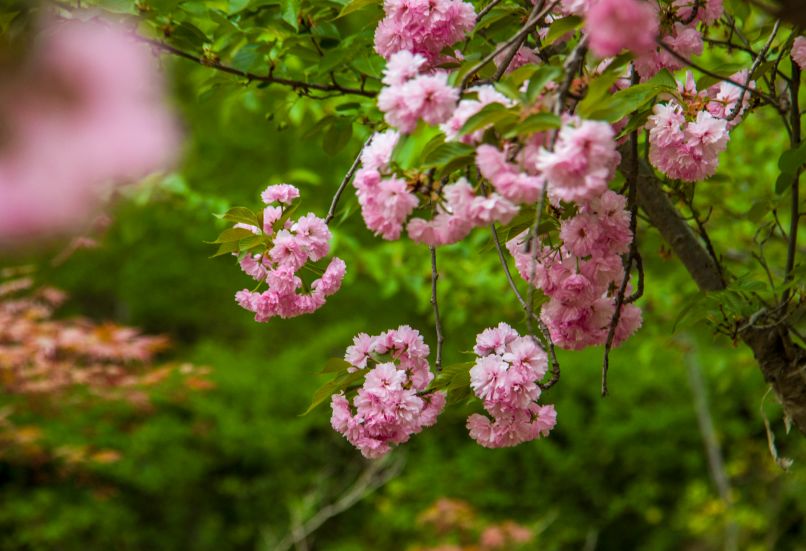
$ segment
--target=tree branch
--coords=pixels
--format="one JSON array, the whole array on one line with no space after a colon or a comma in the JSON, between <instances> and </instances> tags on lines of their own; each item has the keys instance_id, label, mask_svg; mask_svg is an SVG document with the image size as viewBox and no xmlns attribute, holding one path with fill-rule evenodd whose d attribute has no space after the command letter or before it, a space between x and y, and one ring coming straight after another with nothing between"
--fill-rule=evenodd
<instances>
[{"instance_id":1,"label":"tree branch","mask_svg":"<svg viewBox=\"0 0 806 551\"><path fill-rule=\"evenodd\" d=\"M802 434L806 435L806 350L793 343L789 335L790 329L785 322L760 327L754 324L738 335L752 351L766 381L771 385L783 407L785 413ZM638 192L638 203L684 265L689 273L702 291L720 291L726 288L718 265L677 211L661 188L651 168L642 161L639 165ZM623 155L622 163L628 162L629 155Z\"/></svg>"},{"instance_id":2,"label":"tree branch","mask_svg":"<svg viewBox=\"0 0 806 551\"><path fill-rule=\"evenodd\" d=\"M168 53L223 72L239 76L249 80L281 85L306 92L310 90L315 90L329 92L338 92L342 94L358 95L366 97L375 97L377 93L360 89L344 87L335 83L327 84L308 83L274 76L272 74L262 75L245 71L221 64L219 61L198 56L188 53L162 41L148 38L138 35L134 35L136 39Z\"/></svg>"},{"instance_id":3,"label":"tree branch","mask_svg":"<svg viewBox=\"0 0 806 551\"><path fill-rule=\"evenodd\" d=\"M441 321L437 296L437 283L439 276L437 265L436 247L430 245L431 269L431 297L430 302L433 308L436 334L436 352L435 367L438 372L442 370L442 352L444 340L442 332Z\"/></svg>"},{"instance_id":4,"label":"tree branch","mask_svg":"<svg viewBox=\"0 0 806 551\"><path fill-rule=\"evenodd\" d=\"M325 218L325 223L329 224L335 216L335 210L342 195L346 187L354 175L360 163L361 155L372 139L372 135L365 142L359 151L347 173L345 175L335 193L332 200L327 214Z\"/></svg>"}]
</instances>

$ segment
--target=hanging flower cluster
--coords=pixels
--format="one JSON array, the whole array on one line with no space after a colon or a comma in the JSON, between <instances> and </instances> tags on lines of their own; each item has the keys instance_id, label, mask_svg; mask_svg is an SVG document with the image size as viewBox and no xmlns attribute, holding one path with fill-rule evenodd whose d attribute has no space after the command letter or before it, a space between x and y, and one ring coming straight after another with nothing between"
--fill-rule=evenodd
<instances>
[{"instance_id":1,"label":"hanging flower cluster","mask_svg":"<svg viewBox=\"0 0 806 551\"><path fill-rule=\"evenodd\" d=\"M598 345L618 346L636 332L643 322L629 278L635 265L642 278L635 236L634 204L610 188L622 159L618 146L630 136L636 146L646 128L650 165L669 177L693 183L713 175L732 128L741 121L756 90L745 71L699 92L691 75L683 85L670 73L704 50L703 32L716 27L723 11L721 0L574 0L537 4L532 12L546 8L532 34L511 36L478 58L447 49L470 34L477 18L471 5L459 0L386 0L384 17L375 32L375 49L387 60L376 104L386 123L364 146L352 182L366 227L385 240L397 240L406 232L412 241L433 247L456 243L484 225L508 233L507 247L522 278L542 293L536 320L547 342L572 350ZM538 404L547 367L546 355L534 335L523 336L503 322L477 335L473 368L446 369L432 387L426 347L419 333L406 326L376 336L358 335L344 357L349 365L323 396L331 395L332 426L367 457L378 457L435 421L450 392L469 389L481 400L488 415L474 414L466 420L470 436L485 448L509 447L547 435L557 422L554 406ZM345 266L335 258L310 297L297 294L299 267L327 254L328 229L313 214L292 223L283 207L296 197L296 189L278 188L263 195L268 206L259 225L247 224L240 229L272 239L266 254L241 257L243 270L270 287L265 293L241 291L238 300L259 319L303 313L316 298L338 288ZM806 63L806 39L796 38L790 54L796 63ZM433 303L438 320L436 252L432 252ZM553 23L571 15L558 29L569 29L564 36L554 36ZM476 33L466 43L501 40Z\"/></svg>"},{"instance_id":2,"label":"hanging flower cluster","mask_svg":"<svg viewBox=\"0 0 806 551\"><path fill-rule=\"evenodd\" d=\"M332 259L321 276L310 284L310 292L300 293L304 281L296 274L309 263L323 259L329 253L331 234L324 220L310 213L295 220L289 218L289 206L300 195L297 188L287 184L268 186L262 194L262 199L266 205L262 214L262 227L241 222L233 227L248 232L259 238L255 242L265 250L255 253L248 251L239 261L242 270L258 282L267 284L268 289L261 292L244 289L236 293L236 300L241 307L255 314L255 321L264 322L276 316L287 318L314 312L324 305L326 298L339 290L346 270L345 263L338 256Z\"/></svg>"},{"instance_id":3,"label":"hanging flower cluster","mask_svg":"<svg viewBox=\"0 0 806 551\"><path fill-rule=\"evenodd\" d=\"M385 16L375 31L375 49L383 58L390 59L396 52L407 51L421 55L432 66L438 62L443 49L463 39L475 24L476 16L472 4L458 0L384 0Z\"/></svg>"},{"instance_id":4,"label":"hanging flower cluster","mask_svg":"<svg viewBox=\"0 0 806 551\"><path fill-rule=\"evenodd\" d=\"M625 197L609 190L598 197L578 205L578 213L562 222L560 233L562 245L557 248L547 247L534 248L531 254L526 251L527 231L507 242L507 248L515 259L517 268L522 277L534 285L542 290L550 299L541 309L541 318L548 328L555 344L566 349L579 349L605 343L616 306L616 294L624 275L620 254L626 253L632 240L629 212L625 208ZM622 304L613 342L617 345L634 333L641 324L641 310L633 304Z\"/></svg>"},{"instance_id":5,"label":"hanging flower cluster","mask_svg":"<svg viewBox=\"0 0 806 551\"><path fill-rule=\"evenodd\" d=\"M535 402L542 394L537 382L547 373L547 356L531 337L523 337L503 321L496 327L486 329L477 336L474 351L477 357L475 364L470 370L470 384L476 396L483 401L484 406L492 419L480 414L472 414L466 422L471 437L484 447L493 448L510 447L547 435L556 423L556 412L553 405L540 405Z\"/></svg>"},{"instance_id":6,"label":"hanging flower cluster","mask_svg":"<svg viewBox=\"0 0 806 551\"><path fill-rule=\"evenodd\" d=\"M387 86L381 90L378 99L378 108L385 113L386 122L406 134L414 130L419 120L433 125L446 122L455 110L458 99L458 90L450 86L447 81L447 72L428 73L420 73L427 60L420 55L405 51L401 51L392 55L384 72L383 83Z\"/></svg>"},{"instance_id":7,"label":"hanging flower cluster","mask_svg":"<svg viewBox=\"0 0 806 551\"><path fill-rule=\"evenodd\" d=\"M748 94L744 94L743 105L736 107L742 94L739 87L729 82L722 82L698 93L692 76L689 72L686 84L680 86L679 94L664 104L657 104L647 122L650 146L649 159L654 166L669 177L689 182L701 180L712 176L718 167L719 155L726 148L729 137L728 130L740 122L742 113L749 103ZM747 80L747 72L743 71L732 76L731 80L744 84ZM752 81L748 86L753 87Z\"/></svg>"},{"instance_id":8,"label":"hanging flower cluster","mask_svg":"<svg viewBox=\"0 0 806 551\"><path fill-rule=\"evenodd\" d=\"M346 349L345 360L350 364L349 371L365 372L364 381L352 401L353 410L348 399L343 392L333 395L331 399L332 416L331 423L334 429L341 434L367 458L376 458L388 452L392 445L404 443L413 435L434 424L445 404L445 394L441 392L425 393L434 376L428 362L429 348L418 331L404 325L376 336L361 333L354 338L354 344Z\"/></svg>"}]
</instances>

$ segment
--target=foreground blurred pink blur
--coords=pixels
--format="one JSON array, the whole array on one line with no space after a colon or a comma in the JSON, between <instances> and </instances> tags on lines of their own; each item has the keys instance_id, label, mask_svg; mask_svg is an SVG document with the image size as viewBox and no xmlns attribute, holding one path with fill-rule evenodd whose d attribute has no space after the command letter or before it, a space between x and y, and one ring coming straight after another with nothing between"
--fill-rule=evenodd
<instances>
[{"instance_id":1,"label":"foreground blurred pink blur","mask_svg":"<svg viewBox=\"0 0 806 551\"><path fill-rule=\"evenodd\" d=\"M134 41L125 30L107 20L87 21L50 21L42 27L20 68L0 82L0 118L3 122L0 134L0 246L12 246L76 229L87 223L115 185L135 180L169 165L175 158L179 143L178 126L164 103L162 80L147 46Z\"/></svg>"}]
</instances>

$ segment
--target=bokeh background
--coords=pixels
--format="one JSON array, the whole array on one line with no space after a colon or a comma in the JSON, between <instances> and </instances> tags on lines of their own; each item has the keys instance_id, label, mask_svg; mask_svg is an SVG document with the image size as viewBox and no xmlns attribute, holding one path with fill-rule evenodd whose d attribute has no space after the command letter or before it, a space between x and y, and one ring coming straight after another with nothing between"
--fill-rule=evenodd
<instances>
[{"instance_id":1,"label":"bokeh background","mask_svg":"<svg viewBox=\"0 0 806 551\"><path fill-rule=\"evenodd\" d=\"M200 381L151 386L146 410L122 399L101 399L68 389L43 395L0 393L0 549L313 549L334 551L444 549L806 549L806 439L788 429L748 350L712 333L697 316L683 316L696 289L655 232L642 228L639 241L647 272L643 328L611 356L610 397L599 398L601 348L559 354L563 377L544 397L557 405L558 423L550 437L511 449L485 450L468 438L464 424L478 403L447 410L438 423L380 462L370 463L330 428L327 404L302 417L315 390L328 379L319 373L329 358L340 357L357 332L375 333L406 323L418 328L433 345L428 249L407 243L383 243L363 228L354 196L345 193L335 228L334 252L348 263L344 287L313 315L258 324L234 303L234 292L250 283L230 257L213 258L211 241L224 226L213 216L233 205L258 205L260 192L269 183L290 182L302 188L304 207L322 216L367 132L359 127L321 132L314 124L328 116L354 116L337 102L316 102L276 88L251 86L188 61L162 60L172 82L172 100L186 128L183 160L175 170L121 191L104 229L91 232L98 246L76 248L67 239L0 256L4 282L26 272L37 284L63 289L69 296L55 317L85 316L98 322L108 320L169 337L173 345L153 362L186 362L209 369ZM500 321L522 324L522 314L508 289L487 233L480 231L440 254L440 300L444 319L446 364L468 360L475 333ZM775 182L777 157L785 141L762 111L735 131L722 162L726 175L702 184L701 197L727 206L712 213L716 248L739 255L753 245L753 208ZM767 443L774 436L776 457Z\"/></svg>"}]
</instances>

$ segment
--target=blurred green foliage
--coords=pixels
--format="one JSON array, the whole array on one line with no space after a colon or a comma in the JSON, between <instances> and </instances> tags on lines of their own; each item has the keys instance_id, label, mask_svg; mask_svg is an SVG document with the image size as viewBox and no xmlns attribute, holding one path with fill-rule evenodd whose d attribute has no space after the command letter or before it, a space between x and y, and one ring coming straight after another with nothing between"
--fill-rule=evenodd
<instances>
[{"instance_id":1,"label":"blurred green foliage","mask_svg":"<svg viewBox=\"0 0 806 551\"><path fill-rule=\"evenodd\" d=\"M233 294L249 281L227 256L209 261L210 241L223 226L212 216L233 204L253 204L266 184L287 181L301 186L305 208L322 215L367 132L357 125L351 132L329 130L338 120L377 117L363 100L339 98L319 101L277 87L245 86L245 81L190 62L166 60L173 78L175 103L186 126L186 153L176 172L125 191L98 249L79 251L61 265L50 262L59 248L2 260L4 266L35 261L39 280L69 291L68 311L119 321L173 337L176 357L211 367L215 388L178 403L158 400L154 414L141 419L109 403L76 410L67 403L43 425L47 442L88 444L120 451L121 459L67 475L54 464L26 464L0 459L0 549L122 549L175 550L272 549L298 523L342 496L367 465L357 452L330 429L328 407L300 417L324 377L317 374L328 358L340 356L358 331L374 333L405 323L419 328L433 344L428 249L374 239L363 227L351 193L344 194L335 231L335 251L349 266L344 288L314 315L260 325L234 303ZM438 497L462 498L490 520L512 519L537 531L534 549L720 549L733 526L741 549L806 549L806 440L786 430L749 351L712 335L704 323L685 318L673 334L674 322L696 288L653 230L641 228L640 243L647 274L643 329L611 358L609 398L599 398L601 349L561 354L562 379L545 397L557 405L558 425L549 438L510 449L486 450L469 439L463 424L472 407L448 410L438 424L393 453L405 462L399 475L343 513L327 522L309 538L310 548L334 551L405 549L428 544L430 536L415 521ZM770 195L786 136L770 132L772 115L763 112L734 131L720 177L701 185L698 201L715 204L712 237L734 270L745 266L758 223L770 223ZM203 51L197 34L216 36L215 51L248 70L260 70L257 54L277 59L279 45L304 18L297 18L298 1L179 2L151 0L139 3L151 29L169 23L183 29L188 48ZM486 233L477 230L466 244L446 248L440 256L440 297L446 333L446 363L465 361L476 332L501 320L520 324L521 311L509 292ZM691 361L701 368L733 498L730 504L721 499L709 466L691 388ZM339 26L354 42L338 46L338 61L352 55L361 71L377 74L378 57L368 53L371 32L349 34L380 14L372 5L316 32L335 40ZM762 409L770 419L780 453L795 461L788 473L778 467L768 451ZM241 27L214 14L243 11L255 20ZM100 3L132 12L134 3L114 0ZM764 272L756 265L749 277L764 280ZM781 253L771 252L770 262L781 266Z\"/></svg>"}]
</instances>

